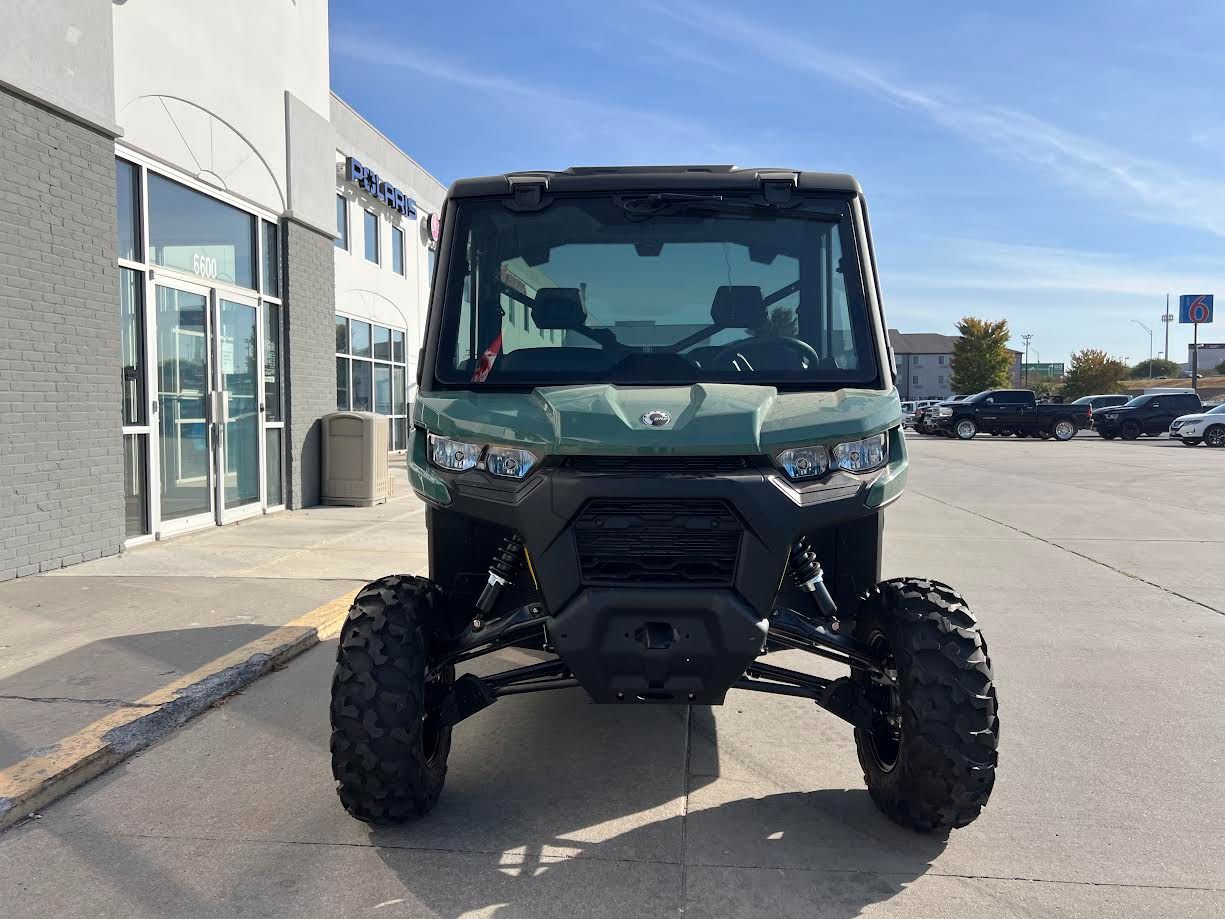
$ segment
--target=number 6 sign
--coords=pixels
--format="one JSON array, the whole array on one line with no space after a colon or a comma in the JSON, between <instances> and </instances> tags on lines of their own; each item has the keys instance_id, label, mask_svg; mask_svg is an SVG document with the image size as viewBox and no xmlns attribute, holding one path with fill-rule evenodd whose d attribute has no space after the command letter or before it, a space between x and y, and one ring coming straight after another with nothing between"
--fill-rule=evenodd
<instances>
[{"instance_id":1,"label":"number 6 sign","mask_svg":"<svg viewBox=\"0 0 1225 919\"><path fill-rule=\"evenodd\" d=\"M1179 301L1179 323L1199 324L1211 323L1213 319L1213 294L1203 295L1181 295Z\"/></svg>"}]
</instances>

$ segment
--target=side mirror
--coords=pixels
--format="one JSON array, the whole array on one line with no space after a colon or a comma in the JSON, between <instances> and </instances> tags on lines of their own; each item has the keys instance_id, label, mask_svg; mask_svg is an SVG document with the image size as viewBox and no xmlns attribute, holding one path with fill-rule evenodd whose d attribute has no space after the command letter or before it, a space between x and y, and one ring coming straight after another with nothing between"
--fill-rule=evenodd
<instances>
[{"instance_id":1,"label":"side mirror","mask_svg":"<svg viewBox=\"0 0 1225 919\"><path fill-rule=\"evenodd\" d=\"M985 399L985 403L990 404L994 404L994 400L993 397L989 397Z\"/></svg>"}]
</instances>

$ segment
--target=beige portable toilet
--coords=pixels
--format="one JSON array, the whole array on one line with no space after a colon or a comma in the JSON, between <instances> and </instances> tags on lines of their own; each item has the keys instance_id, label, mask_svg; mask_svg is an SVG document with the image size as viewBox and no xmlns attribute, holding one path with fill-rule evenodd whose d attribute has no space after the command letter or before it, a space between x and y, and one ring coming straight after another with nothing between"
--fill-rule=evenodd
<instances>
[{"instance_id":1,"label":"beige portable toilet","mask_svg":"<svg viewBox=\"0 0 1225 919\"><path fill-rule=\"evenodd\" d=\"M334 412L322 418L322 473L321 502L326 505L369 506L386 502L390 495L390 479L387 465L389 420L385 415L368 412Z\"/></svg>"}]
</instances>

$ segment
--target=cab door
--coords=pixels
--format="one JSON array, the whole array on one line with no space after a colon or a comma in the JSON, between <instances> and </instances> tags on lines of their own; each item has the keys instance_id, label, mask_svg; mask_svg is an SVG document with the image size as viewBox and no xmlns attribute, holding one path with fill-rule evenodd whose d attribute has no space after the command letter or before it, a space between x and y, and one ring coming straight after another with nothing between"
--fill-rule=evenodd
<instances>
[{"instance_id":1,"label":"cab door","mask_svg":"<svg viewBox=\"0 0 1225 919\"><path fill-rule=\"evenodd\" d=\"M979 429L988 432L996 429L1001 426L1001 418L1006 409L1000 400L1001 394L997 393L985 398L976 404L977 425Z\"/></svg>"}]
</instances>

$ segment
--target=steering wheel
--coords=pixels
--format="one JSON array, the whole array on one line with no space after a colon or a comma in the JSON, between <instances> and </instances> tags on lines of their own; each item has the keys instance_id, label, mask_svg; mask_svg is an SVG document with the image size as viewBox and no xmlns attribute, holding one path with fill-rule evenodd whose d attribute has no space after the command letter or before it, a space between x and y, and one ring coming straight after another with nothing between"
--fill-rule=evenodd
<instances>
[{"instance_id":1,"label":"steering wheel","mask_svg":"<svg viewBox=\"0 0 1225 919\"><path fill-rule=\"evenodd\" d=\"M817 366L820 359L819 355L807 342L796 338L780 336L763 336L735 342L724 347L711 359L711 368L726 370L735 369L752 372L754 370L749 356L775 350L787 350L799 358L799 369Z\"/></svg>"}]
</instances>

